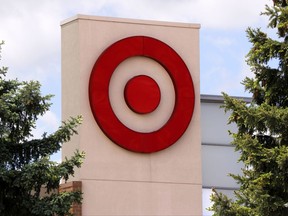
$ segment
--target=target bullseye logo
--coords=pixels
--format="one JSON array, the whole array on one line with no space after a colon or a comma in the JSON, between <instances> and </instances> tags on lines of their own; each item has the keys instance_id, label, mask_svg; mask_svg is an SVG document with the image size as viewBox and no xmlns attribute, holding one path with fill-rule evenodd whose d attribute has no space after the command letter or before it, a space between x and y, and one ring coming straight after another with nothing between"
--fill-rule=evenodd
<instances>
[{"instance_id":1,"label":"target bullseye logo","mask_svg":"<svg viewBox=\"0 0 288 216\"><path fill-rule=\"evenodd\" d=\"M143 36L133 36L117 41L105 50L96 61L92 70L89 83L89 96L91 109L95 119L101 129L106 135L110 139L115 143L128 150L136 152L148 153L160 151L174 144L184 133L189 125L193 114L194 106L194 89L193 82L188 69L181 57L169 46L161 41L154 38ZM133 129L133 124L130 128L116 115L111 105L109 93L111 77L119 65L123 62L134 57L145 57L157 62L163 67L170 77L173 84L175 96L175 102L172 114L166 123L158 129L148 132L141 132ZM136 115L146 116L156 112L162 99L161 94L161 89L153 78L144 74L137 74L128 80L122 93L126 104Z\"/></svg>"}]
</instances>

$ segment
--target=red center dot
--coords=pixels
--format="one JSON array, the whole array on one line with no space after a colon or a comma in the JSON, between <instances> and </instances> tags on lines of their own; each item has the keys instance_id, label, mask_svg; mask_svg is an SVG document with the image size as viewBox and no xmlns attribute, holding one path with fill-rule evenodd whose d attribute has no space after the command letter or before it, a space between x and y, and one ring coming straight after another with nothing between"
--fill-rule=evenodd
<instances>
[{"instance_id":1,"label":"red center dot","mask_svg":"<svg viewBox=\"0 0 288 216\"><path fill-rule=\"evenodd\" d=\"M151 77L144 75L140 75L130 79L127 83L125 87L124 94L125 100L130 109L137 113L142 114L146 114L154 111L158 106L160 102L161 95L160 90L158 85Z\"/></svg>"}]
</instances>

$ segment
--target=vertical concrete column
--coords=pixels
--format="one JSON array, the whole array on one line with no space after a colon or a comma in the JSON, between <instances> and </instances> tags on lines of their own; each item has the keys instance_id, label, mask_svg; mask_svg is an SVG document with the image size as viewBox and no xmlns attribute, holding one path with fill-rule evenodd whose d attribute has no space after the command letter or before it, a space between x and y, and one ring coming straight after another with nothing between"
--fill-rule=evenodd
<instances>
[{"instance_id":1,"label":"vertical concrete column","mask_svg":"<svg viewBox=\"0 0 288 216\"><path fill-rule=\"evenodd\" d=\"M154 215L183 215L200 216L202 211L201 147L200 114L199 36L199 24L191 24L136 20L78 15L62 22L62 120L80 114L84 116L84 122L78 131L80 135L73 137L70 143L64 145L62 152L63 158L71 156L76 149L87 152L83 166L75 174L71 181L81 181L83 194L82 215L92 216L101 215L132 215ZM133 93L134 83L140 84L143 80L147 80L159 89L155 104L144 109L137 107L131 98L138 98ZM178 136L178 130L183 130L181 117L185 118L190 111L178 107L178 102L190 104L191 87L180 83L188 81L191 75L193 82L193 113L182 133ZM143 51L137 54L139 42L125 43L125 48L121 47L126 39L131 37L148 39L149 48L145 43ZM105 89L106 96L102 94L89 97L89 85L95 88ZM90 107L91 97L98 103L108 105L109 110L101 107L99 112ZM171 147L161 149L156 147L160 142L163 146L169 137L174 137ZM173 125L164 133L156 134L176 119L178 123ZM179 60L183 61L182 69L178 69ZM129 87L133 90L126 94L124 90ZM121 60L122 56L127 54L131 57ZM100 70L100 76L96 73L91 76L95 70ZM154 41L159 41L159 46L153 46ZM183 67L189 76L183 76ZM139 142L139 134L143 135L143 140ZM137 145L144 147L139 153ZM115 49L109 50L114 44L118 44ZM163 50L165 46L165 52L158 52L157 48ZM150 81L143 77L149 77L154 81ZM177 54L177 59L170 58ZM111 113L117 117L112 119ZM110 119L117 123L111 124ZM152 140L152 144L146 141ZM151 149L157 149L154 153ZM111 77L107 78L109 72ZM97 68L94 66L98 62Z\"/></svg>"}]
</instances>

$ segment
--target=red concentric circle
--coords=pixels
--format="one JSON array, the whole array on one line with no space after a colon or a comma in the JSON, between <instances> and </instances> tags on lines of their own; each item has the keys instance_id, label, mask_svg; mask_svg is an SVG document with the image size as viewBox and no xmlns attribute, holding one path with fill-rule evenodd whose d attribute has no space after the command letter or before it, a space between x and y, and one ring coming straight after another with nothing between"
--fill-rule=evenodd
<instances>
[{"instance_id":1,"label":"red concentric circle","mask_svg":"<svg viewBox=\"0 0 288 216\"><path fill-rule=\"evenodd\" d=\"M140 75L135 77L134 77L127 82L124 92L125 100L130 109L137 113L141 114L145 114L153 112L158 106L160 102L161 96L160 90L158 85L151 77L144 75Z\"/></svg>"},{"instance_id":2,"label":"red concentric circle","mask_svg":"<svg viewBox=\"0 0 288 216\"><path fill-rule=\"evenodd\" d=\"M113 44L104 51L97 60L92 70L89 85L89 96L91 109L96 120L99 126L102 130L113 142L126 149L137 152L149 153L162 150L172 145L181 137L188 127L192 117L194 108L194 99L195 99L193 82L188 69L186 65L179 55L168 45L154 38L143 36L135 36L120 40ZM176 101L172 115L166 124L157 131L146 133L136 132L126 127L117 117L113 111L109 99L109 84L111 76L118 65L126 59L134 56L144 56L153 59L162 65L170 75L174 85Z\"/></svg>"}]
</instances>

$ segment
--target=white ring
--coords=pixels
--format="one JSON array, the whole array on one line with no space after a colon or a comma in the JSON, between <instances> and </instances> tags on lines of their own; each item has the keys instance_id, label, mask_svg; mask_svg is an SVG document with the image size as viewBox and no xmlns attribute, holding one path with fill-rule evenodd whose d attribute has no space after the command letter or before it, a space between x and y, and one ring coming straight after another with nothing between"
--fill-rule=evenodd
<instances>
[{"instance_id":1,"label":"white ring","mask_svg":"<svg viewBox=\"0 0 288 216\"><path fill-rule=\"evenodd\" d=\"M175 105L175 92L173 83L169 75L165 69L157 62L152 59L146 57L140 56L136 56L127 59L119 64L113 73L109 85L109 97L110 103L114 113L121 122L128 128L137 132L147 133L159 130L163 126L164 126L171 116ZM132 78L139 75L146 75L150 77L155 80L159 87L161 93L161 97L160 102L158 106L153 112L146 114L138 114L132 111L127 105L125 101L124 94L124 89L128 81Z\"/></svg>"}]
</instances>

